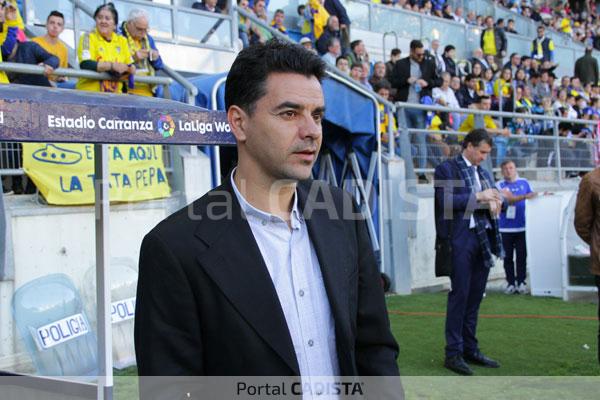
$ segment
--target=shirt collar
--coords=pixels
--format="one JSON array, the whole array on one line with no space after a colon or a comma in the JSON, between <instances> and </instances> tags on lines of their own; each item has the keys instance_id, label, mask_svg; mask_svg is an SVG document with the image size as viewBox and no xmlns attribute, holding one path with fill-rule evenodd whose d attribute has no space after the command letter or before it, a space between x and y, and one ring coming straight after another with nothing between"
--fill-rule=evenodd
<instances>
[{"instance_id":1,"label":"shirt collar","mask_svg":"<svg viewBox=\"0 0 600 400\"><path fill-rule=\"evenodd\" d=\"M278 216L263 211L251 205L244 197L238 189L234 180L234 177L237 167L232 172L230 178L232 187L240 205L242 210L246 216L257 219L265 225L270 222L286 222ZM297 189L294 193L293 201L293 205L290 216L291 225L292 229L299 229L301 224L303 224L304 220L298 208L298 202Z\"/></svg>"},{"instance_id":2,"label":"shirt collar","mask_svg":"<svg viewBox=\"0 0 600 400\"><path fill-rule=\"evenodd\" d=\"M463 157L465 156L461 154L461 156L465 162L468 167L472 167L474 165L465 157Z\"/></svg>"}]
</instances>

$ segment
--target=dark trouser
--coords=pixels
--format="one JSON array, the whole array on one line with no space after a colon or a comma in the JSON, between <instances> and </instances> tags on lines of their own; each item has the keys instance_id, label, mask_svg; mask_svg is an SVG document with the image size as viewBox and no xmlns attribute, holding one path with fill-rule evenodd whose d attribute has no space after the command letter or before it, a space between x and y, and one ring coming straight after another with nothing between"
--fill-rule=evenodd
<instances>
[{"instance_id":1,"label":"dark trouser","mask_svg":"<svg viewBox=\"0 0 600 400\"><path fill-rule=\"evenodd\" d=\"M600 323L600 275L596 275L595 278L595 282L598 289L598 297L599 301L598 310L598 318ZM598 340L598 361L600 364L600 327L599 325Z\"/></svg>"},{"instance_id":2,"label":"dark trouser","mask_svg":"<svg viewBox=\"0 0 600 400\"><path fill-rule=\"evenodd\" d=\"M511 233L501 232L505 252L504 267L507 281L509 285L517 285L525 282L526 278L526 259L527 255L526 246L525 232L509 232ZM515 281L514 254L516 251L516 283Z\"/></svg>"},{"instance_id":3,"label":"dark trouser","mask_svg":"<svg viewBox=\"0 0 600 400\"><path fill-rule=\"evenodd\" d=\"M457 251L453 251L453 270L451 276L451 290L448 295L448 299L445 330L446 342L446 356L449 357L465 353L472 353L478 350L478 343L476 337L476 331L479 307L483 297L489 273L489 269L485 267L478 238L474 231L470 230L466 239L462 240L460 246L455 246Z\"/></svg>"},{"instance_id":4,"label":"dark trouser","mask_svg":"<svg viewBox=\"0 0 600 400\"><path fill-rule=\"evenodd\" d=\"M423 169L426 168L427 162L427 134L424 132L420 132L412 134L413 141L417 146L418 151L417 162L417 168ZM405 112L407 127L410 129L426 129L426 111L407 108L406 107Z\"/></svg>"}]
</instances>

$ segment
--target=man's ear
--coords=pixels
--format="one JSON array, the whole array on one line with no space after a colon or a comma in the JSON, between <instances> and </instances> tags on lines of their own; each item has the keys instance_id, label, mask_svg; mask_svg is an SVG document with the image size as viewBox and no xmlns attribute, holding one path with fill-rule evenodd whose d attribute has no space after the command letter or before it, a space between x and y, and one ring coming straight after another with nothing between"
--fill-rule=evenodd
<instances>
[{"instance_id":1,"label":"man's ear","mask_svg":"<svg viewBox=\"0 0 600 400\"><path fill-rule=\"evenodd\" d=\"M237 142L241 143L245 142L246 138L246 129L247 125L248 115L245 111L237 106L233 105L228 108L227 114L227 118L232 132L235 137Z\"/></svg>"}]
</instances>

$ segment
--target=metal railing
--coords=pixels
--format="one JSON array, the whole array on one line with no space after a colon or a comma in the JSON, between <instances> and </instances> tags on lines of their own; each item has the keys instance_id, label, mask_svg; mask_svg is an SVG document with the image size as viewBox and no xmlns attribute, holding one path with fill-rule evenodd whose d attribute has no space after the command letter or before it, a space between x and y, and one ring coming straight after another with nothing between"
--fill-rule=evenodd
<instances>
[{"instance_id":1,"label":"metal railing","mask_svg":"<svg viewBox=\"0 0 600 400\"><path fill-rule=\"evenodd\" d=\"M20 143L3 143L0 149L0 175L5 176L11 175L16 176L25 174L22 168L22 149ZM100 73L95 71L64 68L59 68L54 70L54 75L67 77L100 80L116 80L115 77L104 72ZM26 64L6 62L0 62L0 71L11 73L17 73L37 75L43 75L45 70L42 66ZM163 91L165 98L170 98L169 85L173 84L173 79L169 77L153 76L135 76L134 81L136 82L163 86ZM173 157L170 146L163 146L163 160L166 172L173 172Z\"/></svg>"},{"instance_id":2,"label":"metal railing","mask_svg":"<svg viewBox=\"0 0 600 400\"><path fill-rule=\"evenodd\" d=\"M396 106L396 113L399 123L400 136L405 140L401 143L403 159L410 163L417 161L417 165L425 159L427 167L414 169L416 174L429 173L433 172L436 165L444 160L461 152L460 142L467 133L456 130L432 130L425 128L409 128L404 114L406 109L419 110L423 112L436 112L453 114L459 116L474 115L475 127L484 128L483 116L499 119L520 119L531 122L532 128L536 122L547 122L546 129L539 131L547 134L531 134L503 136L499 135L494 136L496 153L487 160L487 169L497 171L502 159L513 159L521 171L555 172L555 177L560 184L566 172L573 173L581 171L589 171L595 167L594 155L597 147L597 138L580 138L559 136L559 123L568 123L572 126L587 126L590 133L594 135L598 127L598 121L581 119L568 119L545 115L463 109L398 102ZM416 136L420 136L421 146L425 135L427 152L412 147L419 144ZM388 148L390 155L394 151L393 145ZM434 135L440 135L434 140L430 140ZM416 151L416 161L413 156ZM496 161L492 167L492 161Z\"/></svg>"},{"instance_id":3,"label":"metal railing","mask_svg":"<svg viewBox=\"0 0 600 400\"><path fill-rule=\"evenodd\" d=\"M481 27L461 23L385 5L372 3L366 0L345 0L344 3L351 19L353 27L383 34L393 31L401 38L411 40L417 38L427 41L440 38L445 44L451 44L455 46L458 59L471 57L473 50L480 47ZM553 30L548 36L555 37L561 37L561 41L555 39L555 59L559 64L556 72L561 75L572 75L574 62L584 53L584 46L568 37ZM528 26L533 26L533 34L529 28L516 34L507 34L508 44L507 55L514 52L526 55L530 54L532 41L536 34L537 25L533 21L521 16ZM600 52L594 50L593 55L600 60ZM511 17L519 17L516 13L509 12ZM490 8L490 15L494 16L494 8Z\"/></svg>"}]
</instances>

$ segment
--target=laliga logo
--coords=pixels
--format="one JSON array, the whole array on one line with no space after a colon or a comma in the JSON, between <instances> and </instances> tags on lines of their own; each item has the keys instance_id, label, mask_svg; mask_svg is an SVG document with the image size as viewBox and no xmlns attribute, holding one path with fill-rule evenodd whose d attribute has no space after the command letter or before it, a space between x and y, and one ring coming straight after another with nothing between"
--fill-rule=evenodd
<instances>
[{"instance_id":1,"label":"laliga logo","mask_svg":"<svg viewBox=\"0 0 600 400\"><path fill-rule=\"evenodd\" d=\"M175 124L172 118L168 115L162 115L159 119L157 124L158 128L157 128L159 133L164 137L162 138L167 138L173 136L175 129Z\"/></svg>"}]
</instances>

